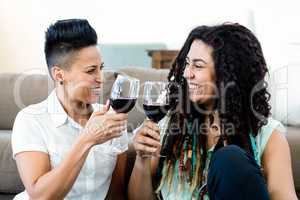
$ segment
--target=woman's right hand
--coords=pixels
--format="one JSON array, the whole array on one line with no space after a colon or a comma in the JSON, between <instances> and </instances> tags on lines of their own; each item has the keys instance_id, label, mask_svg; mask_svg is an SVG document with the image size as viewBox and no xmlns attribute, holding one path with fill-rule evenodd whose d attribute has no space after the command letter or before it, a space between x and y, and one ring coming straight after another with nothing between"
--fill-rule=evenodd
<instances>
[{"instance_id":1,"label":"woman's right hand","mask_svg":"<svg viewBox=\"0 0 300 200\"><path fill-rule=\"evenodd\" d=\"M106 142L114 138L120 137L123 131L126 130L128 116L127 114L119 113L108 113L109 108L109 104L106 104L103 110L101 111L97 111L93 112L85 126L84 131L83 129L85 141L92 144L93 145L101 144Z\"/></svg>"},{"instance_id":2,"label":"woman's right hand","mask_svg":"<svg viewBox=\"0 0 300 200\"><path fill-rule=\"evenodd\" d=\"M159 154L160 152L161 147L160 138L160 131L157 124L149 120L145 120L142 127L139 129L135 136L133 140L133 145L139 157L151 157L148 155Z\"/></svg>"}]
</instances>

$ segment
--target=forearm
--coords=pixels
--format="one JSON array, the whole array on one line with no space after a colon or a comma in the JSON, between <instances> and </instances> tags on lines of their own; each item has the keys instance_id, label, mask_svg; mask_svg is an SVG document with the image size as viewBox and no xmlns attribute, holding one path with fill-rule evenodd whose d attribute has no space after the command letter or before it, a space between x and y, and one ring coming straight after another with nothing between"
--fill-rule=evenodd
<instances>
[{"instance_id":1,"label":"forearm","mask_svg":"<svg viewBox=\"0 0 300 200\"><path fill-rule=\"evenodd\" d=\"M92 145L92 144L85 143L84 138L80 137L71 149L59 166L53 169L41 177L34 183L30 192L31 199L58 199L56 200L62 199L65 197L72 187L84 163Z\"/></svg>"},{"instance_id":2,"label":"forearm","mask_svg":"<svg viewBox=\"0 0 300 200\"><path fill-rule=\"evenodd\" d=\"M277 191L273 191L269 192L270 196L270 199L273 200L283 200L287 199L292 200L298 200L297 196L296 196L295 192L292 191L288 192L289 191L285 192L285 191L283 192L279 190Z\"/></svg>"},{"instance_id":3,"label":"forearm","mask_svg":"<svg viewBox=\"0 0 300 200\"><path fill-rule=\"evenodd\" d=\"M132 173L130 179L128 189L128 199L131 200L138 200L142 199L149 200L153 200L155 196L154 195L152 184L151 170L150 159L148 158L142 158L139 156L137 156Z\"/></svg>"}]
</instances>

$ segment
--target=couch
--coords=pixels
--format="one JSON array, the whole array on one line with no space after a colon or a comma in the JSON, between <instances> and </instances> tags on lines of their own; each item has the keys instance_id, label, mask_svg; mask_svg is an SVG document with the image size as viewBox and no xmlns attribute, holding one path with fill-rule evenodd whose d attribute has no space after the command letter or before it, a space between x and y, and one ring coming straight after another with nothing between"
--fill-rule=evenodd
<instances>
[{"instance_id":1,"label":"couch","mask_svg":"<svg viewBox=\"0 0 300 200\"><path fill-rule=\"evenodd\" d=\"M15 116L19 110L27 105L39 102L46 98L47 96L53 88L53 84L47 75L37 74L22 74L4 73L0 75L0 84L1 88L0 93L0 200L12 199L15 194L21 192L24 188L18 174L15 162L12 158L11 143L11 131L14 121ZM145 80L166 80L168 70L158 70L146 68L124 68L117 70L105 70L104 73L105 83L103 89L103 94L99 101L104 103L109 96L111 88L117 73L124 73L131 76L136 77L141 80L142 86ZM300 155L300 128L287 126L287 138L291 148L293 171L295 186L298 196L300 193L300 160L298 159ZM142 110L142 102L140 97L136 106L129 114L129 124L128 131L132 131L136 127L144 120L145 116ZM133 162L129 160L129 169ZM140 95L143 92L141 87ZM133 157L131 153L131 158Z\"/></svg>"}]
</instances>

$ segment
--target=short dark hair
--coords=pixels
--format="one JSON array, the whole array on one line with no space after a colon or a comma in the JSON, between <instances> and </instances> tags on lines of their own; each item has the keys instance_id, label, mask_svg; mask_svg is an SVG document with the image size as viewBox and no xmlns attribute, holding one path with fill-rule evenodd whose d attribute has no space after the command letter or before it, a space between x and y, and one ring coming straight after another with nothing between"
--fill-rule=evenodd
<instances>
[{"instance_id":1,"label":"short dark hair","mask_svg":"<svg viewBox=\"0 0 300 200\"><path fill-rule=\"evenodd\" d=\"M45 46L44 50L47 64L50 75L51 75L51 68L55 65L59 66L66 69L71 65L72 57L76 51L88 46L97 45L97 36L96 32L86 19L69 19L67 20L60 20L55 23L50 25L47 30L45 36Z\"/></svg>"}]
</instances>

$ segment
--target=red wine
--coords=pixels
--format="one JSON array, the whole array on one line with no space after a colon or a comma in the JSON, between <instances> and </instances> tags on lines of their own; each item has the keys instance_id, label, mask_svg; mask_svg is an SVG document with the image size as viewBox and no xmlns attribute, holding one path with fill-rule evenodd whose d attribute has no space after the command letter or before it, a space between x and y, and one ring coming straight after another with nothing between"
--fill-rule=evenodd
<instances>
[{"instance_id":1,"label":"red wine","mask_svg":"<svg viewBox=\"0 0 300 200\"><path fill-rule=\"evenodd\" d=\"M169 105L152 104L148 105L149 104L143 104L143 106L146 116L151 120L156 123L160 121L166 114L168 110L169 106Z\"/></svg>"},{"instance_id":2,"label":"red wine","mask_svg":"<svg viewBox=\"0 0 300 200\"><path fill-rule=\"evenodd\" d=\"M136 98L120 98L114 99L110 98L110 104L113 109L118 113L126 113L130 111L134 106L136 102Z\"/></svg>"}]
</instances>

